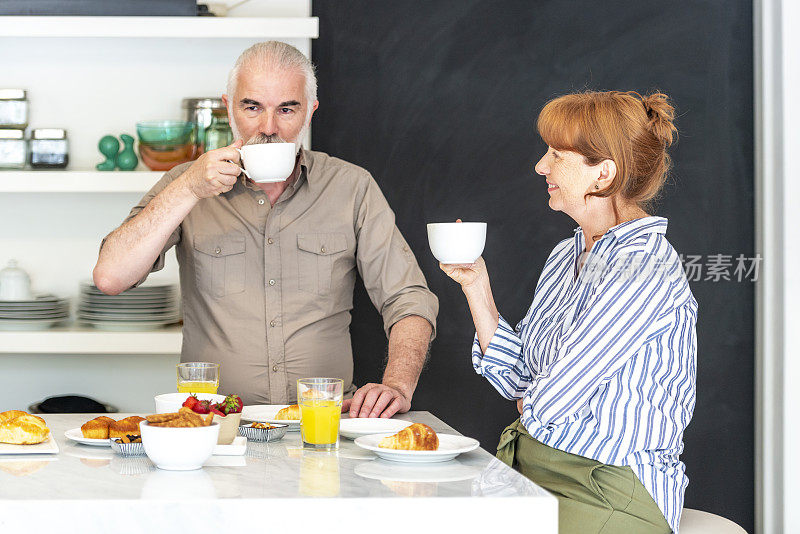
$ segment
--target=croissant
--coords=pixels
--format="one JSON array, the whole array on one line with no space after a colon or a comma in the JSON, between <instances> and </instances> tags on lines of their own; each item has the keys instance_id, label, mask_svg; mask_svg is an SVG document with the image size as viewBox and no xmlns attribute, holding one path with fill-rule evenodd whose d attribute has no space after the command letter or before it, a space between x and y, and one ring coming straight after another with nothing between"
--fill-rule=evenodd
<instances>
[{"instance_id":1,"label":"croissant","mask_svg":"<svg viewBox=\"0 0 800 534\"><path fill-rule=\"evenodd\" d=\"M100 416L87 422L80 427L84 438L99 439L109 439L109 428L110 424L115 423L115 420L106 416Z\"/></svg>"},{"instance_id":2,"label":"croissant","mask_svg":"<svg viewBox=\"0 0 800 534\"><path fill-rule=\"evenodd\" d=\"M141 441L141 432L138 424L146 419L138 416L130 416L130 417L114 422L109 425L109 438L121 438L123 443L132 443Z\"/></svg>"},{"instance_id":3,"label":"croissant","mask_svg":"<svg viewBox=\"0 0 800 534\"><path fill-rule=\"evenodd\" d=\"M300 420L300 410L299 405L295 404L282 409L275 415L275 420Z\"/></svg>"},{"instance_id":4,"label":"croissant","mask_svg":"<svg viewBox=\"0 0 800 534\"><path fill-rule=\"evenodd\" d=\"M438 450L439 440L437 434L432 428L424 424L418 423L414 423L394 435L383 438L378 444L378 447L391 449L402 450L433 451Z\"/></svg>"},{"instance_id":5,"label":"croissant","mask_svg":"<svg viewBox=\"0 0 800 534\"><path fill-rule=\"evenodd\" d=\"M47 440L50 432L43 419L39 417L15 410L11 412L16 412L13 417L9 417L8 412L3 412L0 416L0 443L21 444L36 444Z\"/></svg>"},{"instance_id":6,"label":"croissant","mask_svg":"<svg viewBox=\"0 0 800 534\"><path fill-rule=\"evenodd\" d=\"M38 419L41 423L46 424L44 419L40 417L36 416L20 410L8 410L10 411L0 412L0 425L4 423L22 415L29 415Z\"/></svg>"}]
</instances>

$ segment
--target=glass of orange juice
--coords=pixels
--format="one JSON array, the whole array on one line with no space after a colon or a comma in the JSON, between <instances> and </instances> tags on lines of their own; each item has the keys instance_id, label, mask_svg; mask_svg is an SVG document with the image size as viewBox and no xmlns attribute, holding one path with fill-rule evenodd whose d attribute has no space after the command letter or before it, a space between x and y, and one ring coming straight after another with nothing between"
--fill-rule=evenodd
<instances>
[{"instance_id":1,"label":"glass of orange juice","mask_svg":"<svg viewBox=\"0 0 800 534\"><path fill-rule=\"evenodd\" d=\"M216 394L219 386L219 375L220 365L216 363L202 362L187 362L177 364L177 391L181 393L211 393Z\"/></svg>"},{"instance_id":2,"label":"glass of orange juice","mask_svg":"<svg viewBox=\"0 0 800 534\"><path fill-rule=\"evenodd\" d=\"M301 432L304 448L319 450L337 450L339 445L339 425L343 396L343 380L334 378L307 378L297 380L298 396L298 402L301 414Z\"/></svg>"}]
</instances>

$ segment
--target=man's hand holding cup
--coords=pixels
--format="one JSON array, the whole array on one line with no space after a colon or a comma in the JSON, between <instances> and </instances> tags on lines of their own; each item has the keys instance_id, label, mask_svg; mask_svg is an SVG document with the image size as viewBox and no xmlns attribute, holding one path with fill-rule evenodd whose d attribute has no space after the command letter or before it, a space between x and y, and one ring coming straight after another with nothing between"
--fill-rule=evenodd
<instances>
[{"instance_id":1,"label":"man's hand holding cup","mask_svg":"<svg viewBox=\"0 0 800 534\"><path fill-rule=\"evenodd\" d=\"M238 139L231 145L207 152L199 157L182 176L185 185L197 199L212 197L230 191L235 184L242 171L238 164L240 160L240 154L238 150L244 145L242 139Z\"/></svg>"}]
</instances>

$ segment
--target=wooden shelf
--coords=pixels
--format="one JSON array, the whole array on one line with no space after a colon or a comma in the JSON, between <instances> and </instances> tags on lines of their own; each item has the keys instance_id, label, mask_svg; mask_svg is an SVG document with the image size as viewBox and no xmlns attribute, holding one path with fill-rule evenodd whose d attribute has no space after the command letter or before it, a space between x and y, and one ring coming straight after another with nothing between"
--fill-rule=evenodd
<instances>
[{"instance_id":1,"label":"wooden shelf","mask_svg":"<svg viewBox=\"0 0 800 534\"><path fill-rule=\"evenodd\" d=\"M82 326L71 325L42 331L0 331L0 353L79 354L179 354L181 350L182 336L180 325L157 330L130 332L109 332Z\"/></svg>"},{"instance_id":2,"label":"wooden shelf","mask_svg":"<svg viewBox=\"0 0 800 534\"><path fill-rule=\"evenodd\" d=\"M107 172L93 171L68 171L0 171L0 193L145 193L157 182L164 173L160 171L111 171Z\"/></svg>"},{"instance_id":3,"label":"wooden shelf","mask_svg":"<svg viewBox=\"0 0 800 534\"><path fill-rule=\"evenodd\" d=\"M268 18L242 17L94 17L72 16L67 17L45 16L0 16L0 37L70 37L77 38L92 37L115 38L200 38L204 39L219 38L318 38L318 17Z\"/></svg>"}]
</instances>

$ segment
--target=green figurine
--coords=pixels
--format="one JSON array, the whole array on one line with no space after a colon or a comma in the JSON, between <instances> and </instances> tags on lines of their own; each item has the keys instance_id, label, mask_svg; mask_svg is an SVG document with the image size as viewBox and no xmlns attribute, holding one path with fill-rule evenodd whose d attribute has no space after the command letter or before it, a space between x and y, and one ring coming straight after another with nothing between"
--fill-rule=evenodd
<instances>
[{"instance_id":1,"label":"green figurine","mask_svg":"<svg viewBox=\"0 0 800 534\"><path fill-rule=\"evenodd\" d=\"M117 157L116 162L118 168L123 171L132 171L138 166L138 159L133 148L134 138L127 134L122 134L120 137L124 145L124 147Z\"/></svg>"},{"instance_id":2,"label":"green figurine","mask_svg":"<svg viewBox=\"0 0 800 534\"><path fill-rule=\"evenodd\" d=\"M110 135L106 135L101 138L98 144L99 151L105 156L106 160L96 165L97 171L112 171L115 169L117 162L117 156L120 148L120 144L116 137Z\"/></svg>"}]
</instances>

